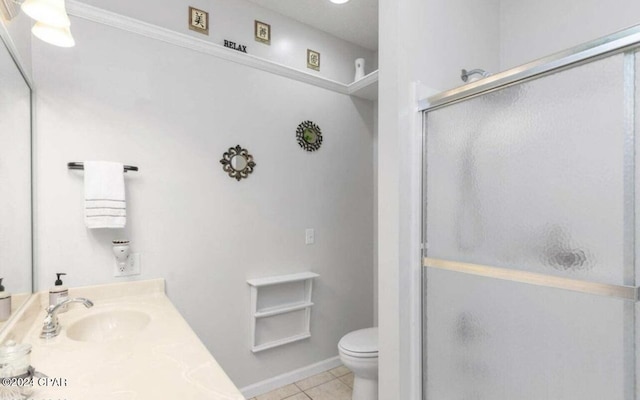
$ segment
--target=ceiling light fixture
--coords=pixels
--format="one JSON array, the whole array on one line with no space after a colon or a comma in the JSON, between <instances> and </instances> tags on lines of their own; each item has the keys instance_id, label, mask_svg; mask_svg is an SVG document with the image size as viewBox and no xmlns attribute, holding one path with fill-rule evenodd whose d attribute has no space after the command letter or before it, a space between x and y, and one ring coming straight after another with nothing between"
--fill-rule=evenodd
<instances>
[{"instance_id":1,"label":"ceiling light fixture","mask_svg":"<svg viewBox=\"0 0 640 400\"><path fill-rule=\"evenodd\" d=\"M25 0L21 6L23 12L33 19L44 24L56 27L70 27L70 21L66 11L64 0Z\"/></svg>"},{"instance_id":2,"label":"ceiling light fixture","mask_svg":"<svg viewBox=\"0 0 640 400\"><path fill-rule=\"evenodd\" d=\"M75 41L72 36L70 30L71 23L65 7L65 0L24 0L21 4L21 10L27 15L36 21L36 23L31 30L34 35L45 42L62 47L71 47L75 45ZM20 4L19 0L13 0L14 3Z\"/></svg>"},{"instance_id":3,"label":"ceiling light fixture","mask_svg":"<svg viewBox=\"0 0 640 400\"><path fill-rule=\"evenodd\" d=\"M70 31L70 27L58 27L45 24L41 22L36 22L31 31L36 37L45 42L60 47L71 47L75 46L75 41Z\"/></svg>"},{"instance_id":4,"label":"ceiling light fixture","mask_svg":"<svg viewBox=\"0 0 640 400\"><path fill-rule=\"evenodd\" d=\"M343 4L348 2L350 0L330 0L332 3L337 4Z\"/></svg>"}]
</instances>

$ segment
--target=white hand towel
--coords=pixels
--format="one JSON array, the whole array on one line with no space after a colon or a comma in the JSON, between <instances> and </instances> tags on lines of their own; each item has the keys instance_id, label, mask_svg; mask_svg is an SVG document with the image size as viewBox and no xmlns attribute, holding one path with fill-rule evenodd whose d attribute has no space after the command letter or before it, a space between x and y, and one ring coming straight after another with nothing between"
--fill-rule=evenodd
<instances>
[{"instance_id":1,"label":"white hand towel","mask_svg":"<svg viewBox=\"0 0 640 400\"><path fill-rule=\"evenodd\" d=\"M88 229L101 228L123 228L126 224L126 208L124 178L124 167L121 163L98 161L84 161L84 168L85 202L85 223Z\"/></svg>"}]
</instances>

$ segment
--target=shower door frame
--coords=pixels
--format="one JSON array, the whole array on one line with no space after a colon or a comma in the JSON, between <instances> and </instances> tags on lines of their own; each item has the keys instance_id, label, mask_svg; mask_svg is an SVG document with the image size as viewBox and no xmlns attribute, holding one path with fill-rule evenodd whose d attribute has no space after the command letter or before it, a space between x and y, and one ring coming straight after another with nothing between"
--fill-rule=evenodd
<instances>
[{"instance_id":1,"label":"shower door frame","mask_svg":"<svg viewBox=\"0 0 640 400\"><path fill-rule=\"evenodd\" d=\"M422 289L422 396L424 400L441 400L427 398L426 372L428 367L426 355L427 319L426 290L427 268L436 268L485 277L617 298L624 300L625 324L636 325L635 306L640 298L640 289L636 280L636 138L636 102L640 101L636 96L635 83L640 77L636 77L636 52L640 46L640 24L609 35L491 76L482 80L440 93L418 102L418 111L422 116L422 146L423 150L422 165ZM430 111L551 74L620 53L624 53L624 95L625 100L624 119L624 164L623 251L624 285L618 285L597 283L511 269L430 258L426 230L428 221L427 208L427 118ZM625 349L625 400L637 400L639 366L636 357L636 331L631 327L632 334L625 336L623 345Z\"/></svg>"},{"instance_id":2,"label":"shower door frame","mask_svg":"<svg viewBox=\"0 0 640 400\"><path fill-rule=\"evenodd\" d=\"M634 49L640 46L640 25L634 26L577 46L496 74L472 83L439 93L433 96L418 101L418 112L428 112L461 101L533 79L537 78L543 75L570 68L618 53Z\"/></svg>"}]
</instances>

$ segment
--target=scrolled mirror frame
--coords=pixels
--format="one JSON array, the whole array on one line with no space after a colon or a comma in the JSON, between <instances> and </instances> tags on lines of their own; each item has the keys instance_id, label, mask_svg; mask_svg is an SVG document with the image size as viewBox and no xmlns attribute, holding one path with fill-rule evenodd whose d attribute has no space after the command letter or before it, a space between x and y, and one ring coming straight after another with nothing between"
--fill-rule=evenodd
<instances>
[{"instance_id":1,"label":"scrolled mirror frame","mask_svg":"<svg viewBox=\"0 0 640 400\"><path fill-rule=\"evenodd\" d=\"M249 150L242 148L239 144L234 147L230 147L228 151L223 153L223 157L220 161L223 167L223 169L230 177L239 181L242 179L246 179L253 171L256 164L253 160L253 156L247 151ZM245 158L246 162L245 168L238 170L235 169L232 164L232 159L237 156L241 156Z\"/></svg>"}]
</instances>

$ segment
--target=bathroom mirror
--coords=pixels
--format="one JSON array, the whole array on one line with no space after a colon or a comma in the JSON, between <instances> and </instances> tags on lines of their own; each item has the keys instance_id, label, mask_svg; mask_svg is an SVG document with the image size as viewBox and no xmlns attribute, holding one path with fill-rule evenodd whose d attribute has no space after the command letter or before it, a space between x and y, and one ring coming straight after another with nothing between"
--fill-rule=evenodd
<instances>
[{"instance_id":1,"label":"bathroom mirror","mask_svg":"<svg viewBox=\"0 0 640 400\"><path fill-rule=\"evenodd\" d=\"M32 203L31 180L31 89L8 48L0 35L0 276L6 291L12 295L12 315L32 293ZM0 321L0 331L7 322Z\"/></svg>"},{"instance_id":2,"label":"bathroom mirror","mask_svg":"<svg viewBox=\"0 0 640 400\"><path fill-rule=\"evenodd\" d=\"M247 178L249 174L251 174L256 164L253 160L253 156L249 154L247 150L238 145L234 147L230 147L228 151L223 154L223 158L219 161L223 166L223 170L228 173L229 176L239 181L244 178Z\"/></svg>"}]
</instances>

